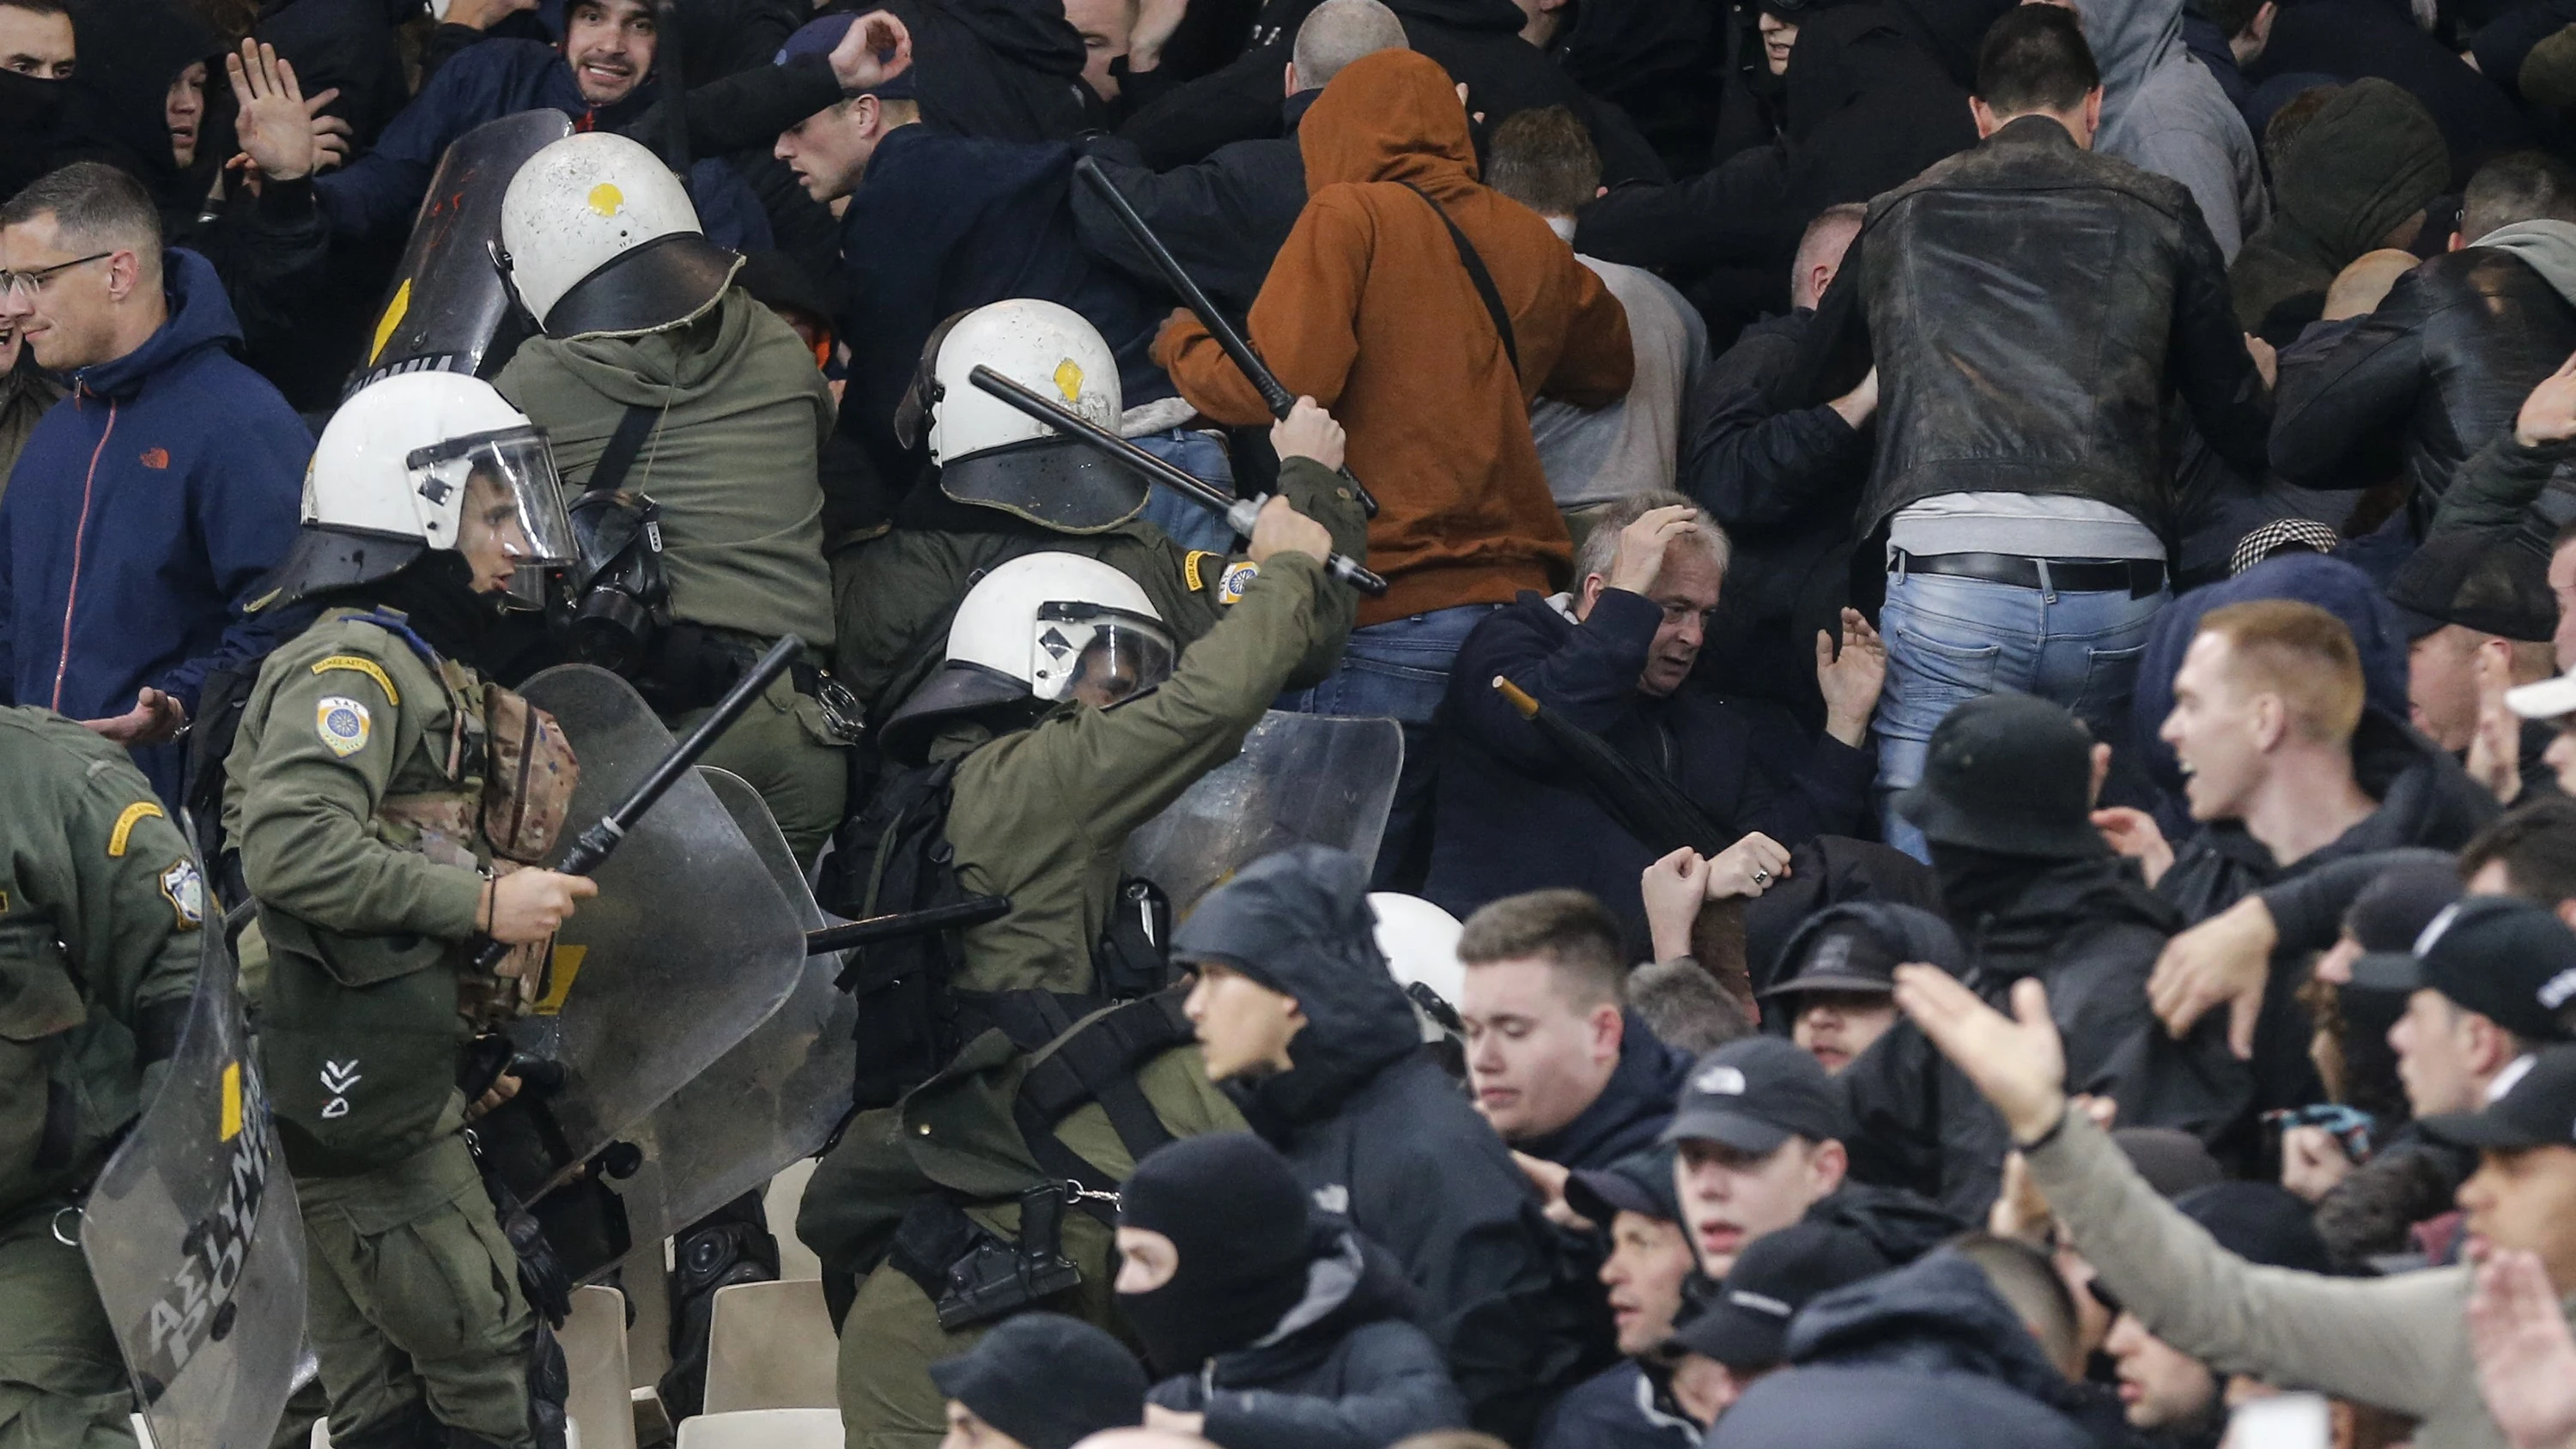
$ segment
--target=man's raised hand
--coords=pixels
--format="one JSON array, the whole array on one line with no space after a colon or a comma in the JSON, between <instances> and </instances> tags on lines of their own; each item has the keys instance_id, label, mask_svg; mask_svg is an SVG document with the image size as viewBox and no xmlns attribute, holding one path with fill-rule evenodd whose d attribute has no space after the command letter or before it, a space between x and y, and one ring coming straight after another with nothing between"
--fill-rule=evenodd
<instances>
[{"instance_id":1,"label":"man's raised hand","mask_svg":"<svg viewBox=\"0 0 2576 1449\"><path fill-rule=\"evenodd\" d=\"M2048 1012L2045 991L2037 981L2026 978L2014 983L2013 1002L2017 1019L2004 1018L1941 968L1917 963L1897 967L1895 1002L1998 1110L2017 1144L2032 1143L2055 1127L2066 1108L2063 1042Z\"/></svg>"},{"instance_id":2,"label":"man's raised hand","mask_svg":"<svg viewBox=\"0 0 2576 1449\"><path fill-rule=\"evenodd\" d=\"M1695 505L1681 504L1649 509L1621 531L1606 586L1643 596L1652 586L1661 569L1666 550L1674 540L1698 533Z\"/></svg>"}]
</instances>

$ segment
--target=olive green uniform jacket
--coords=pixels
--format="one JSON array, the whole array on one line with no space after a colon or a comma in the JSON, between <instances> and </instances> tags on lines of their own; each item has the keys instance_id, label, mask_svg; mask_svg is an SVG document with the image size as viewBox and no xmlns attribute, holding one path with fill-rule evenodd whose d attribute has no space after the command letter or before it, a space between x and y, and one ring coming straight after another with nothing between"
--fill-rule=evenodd
<instances>
[{"instance_id":1,"label":"olive green uniform jacket","mask_svg":"<svg viewBox=\"0 0 2576 1449\"><path fill-rule=\"evenodd\" d=\"M674 619L740 635L746 649L795 632L815 665L830 660L835 631L832 578L824 557L817 455L835 422L832 399L811 353L785 323L737 287L728 289L711 311L690 324L638 337L532 338L495 379L500 392L545 430L569 499L581 491L629 406L655 407L661 415L620 486L657 502ZM818 704L782 676L701 761L744 777L768 804L797 859L810 864L842 816L847 797L847 761ZM703 708L665 718L676 733L704 718Z\"/></svg>"},{"instance_id":2,"label":"olive green uniform jacket","mask_svg":"<svg viewBox=\"0 0 2576 1449\"><path fill-rule=\"evenodd\" d=\"M458 987L479 922L483 881L476 868L431 859L377 813L387 798L479 792L485 756L478 676L454 660L434 666L403 637L345 607L326 610L305 632L269 655L250 694L226 770L225 826L237 847L272 959L259 996L262 1051L286 1158L298 1178L352 1175L398 1164L462 1125L454 1078L470 1031L458 1010Z\"/></svg>"},{"instance_id":3,"label":"olive green uniform jacket","mask_svg":"<svg viewBox=\"0 0 2576 1449\"><path fill-rule=\"evenodd\" d=\"M142 1056L165 1058L175 1046L199 966L205 893L190 849L123 748L63 717L34 708L0 707L0 1218L76 1189L93 1176L119 1135L139 1114L146 1094ZM138 1035L158 1040L139 1054Z\"/></svg>"},{"instance_id":4,"label":"olive green uniform jacket","mask_svg":"<svg viewBox=\"0 0 2576 1449\"><path fill-rule=\"evenodd\" d=\"M955 988L976 993L1039 989L1082 996L1095 991L1090 955L1107 922L1127 838L1211 770L1235 758L1246 735L1305 664L1337 658L1355 615L1356 593L1303 553L1272 557L1208 631L1183 652L1169 681L1107 710L1070 703L1030 728L995 739L977 726L954 727L932 746L933 759L968 751L955 776L947 833L965 891L1009 897L1010 914L967 932ZM1365 518L1346 490L1325 489L1319 517L1354 556L1364 545ZM1284 472L1321 468L1298 459Z\"/></svg>"},{"instance_id":5,"label":"olive green uniform jacket","mask_svg":"<svg viewBox=\"0 0 2576 1449\"><path fill-rule=\"evenodd\" d=\"M986 570L1025 553L1054 550L1096 559L1124 572L1144 590L1179 647L1207 633L1228 606L1227 580L1239 581L1242 558L1184 549L1151 523L1136 519L1092 535L1056 534L985 508L954 504L939 511L957 518L993 519L994 527L974 530L897 527L835 551L832 560L839 623L833 673L879 718L891 713L942 660L949 623L968 588ZM1298 510L1332 529L1336 549L1359 558L1364 548L1365 520L1340 476L1307 460L1291 460L1281 469L1281 491ZM1337 661L1347 626L1297 663L1289 687L1305 688L1329 673ZM1357 531L1346 527L1345 509L1360 519Z\"/></svg>"},{"instance_id":6,"label":"olive green uniform jacket","mask_svg":"<svg viewBox=\"0 0 2576 1449\"><path fill-rule=\"evenodd\" d=\"M197 865L148 783L122 748L60 716L32 708L0 708L0 1306L0 1443L92 1448L131 1443L131 1391L116 1342L81 1252L56 1236L57 1217L96 1174L122 1132L136 1119L180 1033L199 968L205 900Z\"/></svg>"},{"instance_id":7,"label":"olive green uniform jacket","mask_svg":"<svg viewBox=\"0 0 2576 1449\"><path fill-rule=\"evenodd\" d=\"M629 406L656 408L661 414L621 485L660 504L664 559L676 619L772 639L791 631L819 650L830 649L834 633L832 582L824 560L817 456L835 421L831 396L811 353L785 323L737 287L728 289L710 313L684 326L636 337L531 338L494 380L505 397L544 429L569 502L583 487Z\"/></svg>"}]
</instances>

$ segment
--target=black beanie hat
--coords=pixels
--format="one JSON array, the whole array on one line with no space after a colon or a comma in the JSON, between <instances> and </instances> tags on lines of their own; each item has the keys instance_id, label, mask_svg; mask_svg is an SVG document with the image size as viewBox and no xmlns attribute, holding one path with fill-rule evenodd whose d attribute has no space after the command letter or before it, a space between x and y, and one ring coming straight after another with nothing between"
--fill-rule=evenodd
<instances>
[{"instance_id":1,"label":"black beanie hat","mask_svg":"<svg viewBox=\"0 0 2576 1449\"><path fill-rule=\"evenodd\" d=\"M1308 1266L1317 1254L1321 1236L1309 1213L1307 1195L1280 1154L1254 1134L1237 1132L1187 1138L1148 1153L1122 1186L1119 1225L1158 1232L1175 1244L1178 1269L1168 1282L1147 1292L1118 1294L1119 1305L1142 1339L1155 1369L1166 1375L1189 1371L1216 1354L1246 1346L1268 1333L1305 1292Z\"/></svg>"},{"instance_id":2,"label":"black beanie hat","mask_svg":"<svg viewBox=\"0 0 2576 1449\"><path fill-rule=\"evenodd\" d=\"M1005 1320L963 1354L932 1363L927 1371L941 1395L964 1404L976 1416L1029 1449L1067 1449L1097 1431L1141 1425L1148 1384L1144 1372L1128 1349L1101 1328L1062 1314L1035 1311Z\"/></svg>"}]
</instances>

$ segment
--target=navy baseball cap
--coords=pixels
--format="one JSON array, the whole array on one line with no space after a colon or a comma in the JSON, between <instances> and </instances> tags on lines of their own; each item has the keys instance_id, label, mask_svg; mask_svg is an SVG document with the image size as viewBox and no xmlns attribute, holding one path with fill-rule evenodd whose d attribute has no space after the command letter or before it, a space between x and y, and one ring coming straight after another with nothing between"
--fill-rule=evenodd
<instances>
[{"instance_id":1,"label":"navy baseball cap","mask_svg":"<svg viewBox=\"0 0 2576 1449\"><path fill-rule=\"evenodd\" d=\"M859 17L851 14L835 14L811 21L792 33L774 56L772 64L783 65L806 55L824 56L837 48ZM883 100L910 100L918 97L916 82L919 64L917 55L914 62L899 73L853 94L872 94Z\"/></svg>"},{"instance_id":2,"label":"navy baseball cap","mask_svg":"<svg viewBox=\"0 0 2576 1449\"><path fill-rule=\"evenodd\" d=\"M1890 1270L1892 1266L1867 1237L1855 1229L1823 1222L1799 1222L1755 1238L1744 1246L1723 1283L1702 1311L1678 1327L1667 1342L1668 1349L1697 1354L1737 1370L1759 1369L1783 1362L1788 1326L1798 1310L1820 1295Z\"/></svg>"},{"instance_id":3,"label":"navy baseball cap","mask_svg":"<svg viewBox=\"0 0 2576 1449\"><path fill-rule=\"evenodd\" d=\"M1671 1123L1659 1140L1667 1145L1696 1140L1713 1141L1755 1156L1769 1155L1794 1135L1813 1141L1838 1140L1845 1135L1844 1113L1830 1076L1814 1057L1782 1037L1754 1036L1728 1043L1703 1056L1688 1076Z\"/></svg>"},{"instance_id":4,"label":"navy baseball cap","mask_svg":"<svg viewBox=\"0 0 2576 1449\"><path fill-rule=\"evenodd\" d=\"M1682 1221L1673 1177L1676 1149L1667 1144L1630 1154L1601 1169L1576 1169L1569 1174L1563 1193L1569 1208L1605 1230L1616 1213L1624 1211L1675 1224Z\"/></svg>"}]
</instances>

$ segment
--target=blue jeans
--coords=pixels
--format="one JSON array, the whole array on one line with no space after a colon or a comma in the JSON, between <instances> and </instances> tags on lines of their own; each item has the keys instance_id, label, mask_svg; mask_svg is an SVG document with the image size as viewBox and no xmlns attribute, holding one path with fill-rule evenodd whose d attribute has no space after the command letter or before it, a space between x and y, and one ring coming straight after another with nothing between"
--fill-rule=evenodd
<instances>
[{"instance_id":1,"label":"blue jeans","mask_svg":"<svg viewBox=\"0 0 2576 1449\"><path fill-rule=\"evenodd\" d=\"M1308 689L1280 696L1274 706L1284 711L1339 716L1394 718L1404 733L1404 763L1375 869L1373 888L1418 891L1427 872L1436 746L1433 720L1446 690L1455 656L1469 633L1500 605L1476 604L1418 614L1353 630L1335 672Z\"/></svg>"},{"instance_id":2,"label":"blue jeans","mask_svg":"<svg viewBox=\"0 0 2576 1449\"><path fill-rule=\"evenodd\" d=\"M1227 554L1236 548L1236 536L1223 517L1160 483L1154 483L1140 517L1154 524L1183 548ZM1131 438L1139 447L1230 494L1235 490L1229 454L1218 438L1207 433L1178 429Z\"/></svg>"},{"instance_id":3,"label":"blue jeans","mask_svg":"<svg viewBox=\"0 0 2576 1449\"><path fill-rule=\"evenodd\" d=\"M1941 575L1890 573L1879 626L1888 646L1888 675L1875 720L1881 757L1876 781L1887 843L1928 861L1924 837L1895 809L1895 796L1922 779L1933 729L1959 703L1996 692L2023 692L2061 704L2083 719L2105 741L2124 733L2137 669L2154 619L2170 598L2169 591L2133 598L2127 591L2057 592Z\"/></svg>"}]
</instances>

